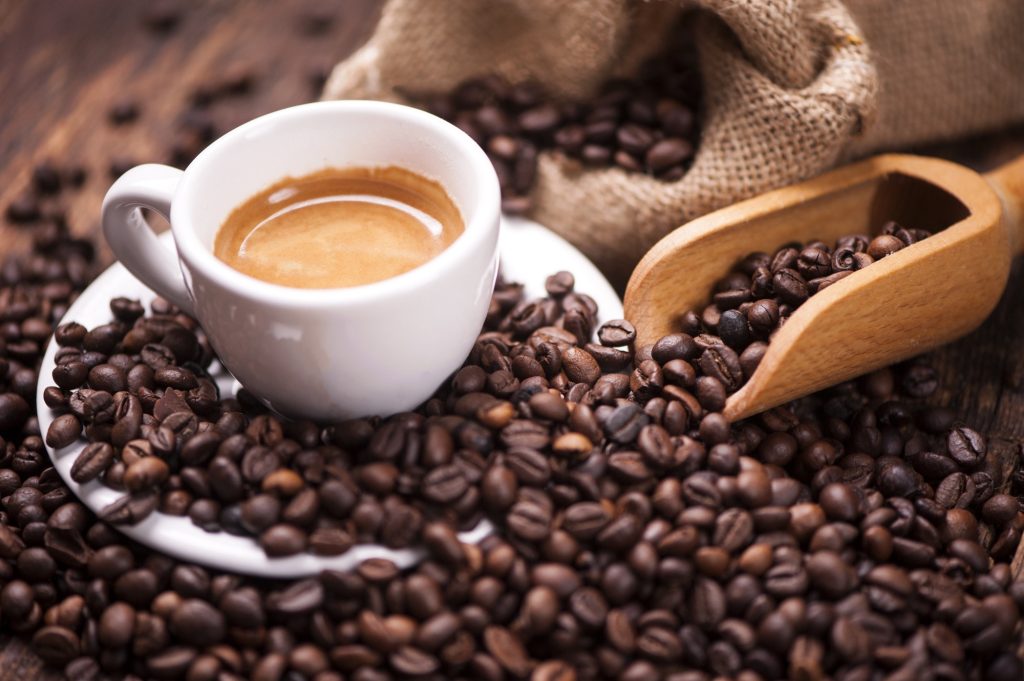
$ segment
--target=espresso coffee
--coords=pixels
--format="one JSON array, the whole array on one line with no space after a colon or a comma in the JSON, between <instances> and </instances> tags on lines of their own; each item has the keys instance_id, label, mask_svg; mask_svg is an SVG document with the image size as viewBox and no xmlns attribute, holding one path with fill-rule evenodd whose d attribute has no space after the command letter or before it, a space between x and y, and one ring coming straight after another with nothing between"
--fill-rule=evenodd
<instances>
[{"instance_id":1,"label":"espresso coffee","mask_svg":"<svg viewBox=\"0 0 1024 681\"><path fill-rule=\"evenodd\" d=\"M358 286L400 275L436 257L465 230L459 210L439 183L403 168L391 166L377 167L330 168L296 178L287 177L245 201L232 212L216 234L214 254L236 270L267 282L298 288L332 288Z\"/></svg>"}]
</instances>

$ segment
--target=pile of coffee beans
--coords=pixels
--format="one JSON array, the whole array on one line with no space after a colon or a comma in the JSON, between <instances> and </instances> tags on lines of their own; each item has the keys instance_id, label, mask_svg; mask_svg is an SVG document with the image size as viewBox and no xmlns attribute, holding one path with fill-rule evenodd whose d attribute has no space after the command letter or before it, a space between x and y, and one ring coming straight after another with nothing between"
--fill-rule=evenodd
<instances>
[{"instance_id":1,"label":"pile of coffee beans","mask_svg":"<svg viewBox=\"0 0 1024 681\"><path fill-rule=\"evenodd\" d=\"M538 152L553 149L593 167L619 167L628 171L646 173L666 181L679 180L690 166L699 136L700 78L687 24L677 30L668 53L646 62L633 79L608 81L599 95L589 102L558 102L534 82L511 85L495 75L465 81L447 94L407 92L408 98L416 105L450 121L469 134L487 152L498 175L503 197L502 208L508 214L526 214L533 205L529 194L536 178Z\"/></svg>"},{"instance_id":2,"label":"pile of coffee beans","mask_svg":"<svg viewBox=\"0 0 1024 681\"><path fill-rule=\"evenodd\" d=\"M321 555L339 555L359 542L379 542L394 549L414 545L424 523L439 515L465 529L477 523L486 510L486 455L503 446L518 461L521 445L538 451L557 434L557 423L569 417L566 401L591 406L633 394L634 403L661 395L668 436L679 436L702 426L704 415L714 414L717 429L727 428L719 415L727 398L753 374L772 334L810 294L912 241L928 235L889 223L875 239L859 235L839 238L834 250L823 243L789 244L772 254L752 253L716 286L714 300L700 315L684 314L682 323L696 326L631 355L636 332L628 321L616 320L598 328L599 344L591 343L598 308L589 296L574 292L572 275L560 272L548 279L548 298L522 302L519 287L499 287L483 333L468 363L419 414L338 424L326 433L310 422L284 422L261 409L255 400L219 400L213 379L205 373L214 355L197 323L160 300L148 317L139 302L117 297L109 304L115 320L90 330L72 321L55 331L59 349L46 403L59 414L46 432L46 444L59 448L72 444L84 431L89 443L78 456L71 475L79 484L97 479L127 494L100 515L113 524L136 524L155 511L186 516L203 529L257 537L269 556L285 556L308 550ZM593 423L575 427L551 446L557 452L567 447L583 455L601 444Z\"/></svg>"},{"instance_id":3,"label":"pile of coffee beans","mask_svg":"<svg viewBox=\"0 0 1024 681\"><path fill-rule=\"evenodd\" d=\"M57 330L69 361L92 388L49 391L47 398L81 422L111 456L125 486L131 465L160 460L168 471L138 469L132 501L98 519L75 500L50 467L31 407L35 364L50 327L84 280L71 280L61 257L38 250L4 266L3 315L8 373L0 408L5 445L0 468L0 607L3 629L31 639L34 650L76 680L123 673L149 678L376 679L402 678L669 679L673 681L888 678L1019 679L1023 586L1009 566L1024 526L1020 500L1005 493L1007 463L950 411L921 403L938 387L934 371L919 361L884 370L730 427L720 414L636 373L648 361L669 377L693 347L678 336L649 348L634 348L630 324L615 320L596 329L601 345L587 343L597 310L565 272L548 279L548 298L524 302L519 287L503 284L495 294L486 327L464 368L416 413L341 423L326 429L279 421L247 397L219 400L203 371L211 355L200 328L161 301L149 316L133 301L112 301L114 323L89 331L70 325ZM292 582L252 580L179 563L127 541L110 524L178 497L211 502L210 522L233 528L221 470L235 466L247 499L265 498L272 516L312 540L318 529L338 528L357 541L376 535L396 512L430 557L406 573L384 560L368 560L352 573L331 572ZM184 480L185 448L203 433L217 441L200 470L210 491ZM460 545L454 532L485 514L500 530L478 546ZM312 527L282 513L311 489L321 507ZM276 464L257 485L242 470L253 449ZM334 479L356 500L350 506L325 504L324 486ZM50 253L75 252L71 244L58 239Z\"/></svg>"}]
</instances>

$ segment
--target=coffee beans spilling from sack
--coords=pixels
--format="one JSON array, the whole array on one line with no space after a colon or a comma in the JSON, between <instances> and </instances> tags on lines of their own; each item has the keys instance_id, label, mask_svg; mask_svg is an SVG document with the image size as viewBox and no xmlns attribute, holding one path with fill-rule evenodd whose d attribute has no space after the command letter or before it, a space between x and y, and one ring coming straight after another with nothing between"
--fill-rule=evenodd
<instances>
[{"instance_id":1,"label":"coffee beans spilling from sack","mask_svg":"<svg viewBox=\"0 0 1024 681\"><path fill-rule=\"evenodd\" d=\"M647 173L666 181L679 180L689 168L699 137L700 78L695 54L684 34L674 43L689 46L646 62L633 80L611 80L593 102L557 102L546 95L542 88L530 82L512 86L496 76L465 81L448 94L405 93L412 103L456 124L485 149L495 168L502 191L504 212L511 214L526 213L532 206L529 194L535 180L538 152L553 148L590 166L618 166L630 171Z\"/></svg>"},{"instance_id":2,"label":"coffee beans spilling from sack","mask_svg":"<svg viewBox=\"0 0 1024 681\"><path fill-rule=\"evenodd\" d=\"M393 508L405 507L430 558L407 573L382 560L369 560L355 571L290 582L251 580L179 563L128 541L74 500L48 463L32 411L36 361L55 319L85 280L69 266L77 249L62 236L23 259L5 263L2 298L8 380L0 398L0 420L7 442L0 472L3 512L0 534L2 627L32 640L33 650L76 679L123 672L145 677L375 679L438 675L448 678L772 679L781 677L856 679L930 672L945 678L1018 679L1021 673L1019 608L1024 606L1024 583L1014 580L1009 564L1024 524L1019 499L1006 493L1003 465L983 436L957 422L954 414L919 402L938 387L934 372L919 361L879 372L731 427L715 412L681 401L667 387L604 371L571 330L548 326L559 315L592 324L595 311L565 273L550 278L545 301L522 302L514 285L498 289L485 332L464 369L416 414L340 424L323 433L305 424L281 424L247 399L219 401L204 392L202 333L162 303L149 318L130 300L111 305L129 331L86 333L80 341L93 369L133 359L127 373L149 374L122 345L128 333L161 331L167 364L152 370L153 407L175 389L188 409L161 411L158 444L181 458L179 421L221 439L212 457L238 463L220 445L237 435L286 459L302 489L313 489L318 457L348 462L352 469L319 469L361 493L347 516L365 533ZM681 357L679 343L630 350L630 325L613 321L597 330L605 346L625 354L627 371L652 360L662 369ZM459 545L454 529L485 512L500 530L479 546ZM261 493L291 504L286 484ZM215 406L221 413L212 427L199 425ZM144 448L138 459L174 460ZM121 381L108 367L95 376Z\"/></svg>"}]
</instances>

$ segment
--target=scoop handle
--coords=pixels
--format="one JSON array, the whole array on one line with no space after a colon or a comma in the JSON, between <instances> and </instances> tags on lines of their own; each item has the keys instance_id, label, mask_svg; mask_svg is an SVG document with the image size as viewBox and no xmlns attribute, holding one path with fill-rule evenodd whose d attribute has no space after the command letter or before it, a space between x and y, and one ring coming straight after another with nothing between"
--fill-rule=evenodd
<instances>
[{"instance_id":1,"label":"scoop handle","mask_svg":"<svg viewBox=\"0 0 1024 681\"><path fill-rule=\"evenodd\" d=\"M1024 254L1024 154L986 174L985 178L999 195L1004 207L1004 219L1009 233L1011 252L1016 255Z\"/></svg>"}]
</instances>

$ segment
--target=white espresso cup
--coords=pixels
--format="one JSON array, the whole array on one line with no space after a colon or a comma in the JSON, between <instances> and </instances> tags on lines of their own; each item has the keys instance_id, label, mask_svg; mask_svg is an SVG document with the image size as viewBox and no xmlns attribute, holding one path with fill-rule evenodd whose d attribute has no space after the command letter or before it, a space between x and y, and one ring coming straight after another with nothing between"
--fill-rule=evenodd
<instances>
[{"instance_id":1,"label":"white espresso cup","mask_svg":"<svg viewBox=\"0 0 1024 681\"><path fill-rule=\"evenodd\" d=\"M248 390L283 415L326 421L409 410L428 398L467 357L485 318L497 274L500 203L498 179L484 151L460 129L426 112L394 104L368 101L332 101L307 104L271 113L240 126L211 144L183 171L163 165L141 165L126 172L108 191L101 210L104 235L117 257L140 281L199 320L221 362ZM368 167L399 166L441 183L461 212L466 230L445 250L421 266L391 278L352 288L302 289L268 283L239 272L213 255L214 238L227 216L241 203L287 176L299 177L327 167ZM139 209L149 208L169 219L178 257L160 243Z\"/></svg>"}]
</instances>

